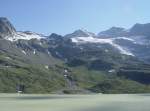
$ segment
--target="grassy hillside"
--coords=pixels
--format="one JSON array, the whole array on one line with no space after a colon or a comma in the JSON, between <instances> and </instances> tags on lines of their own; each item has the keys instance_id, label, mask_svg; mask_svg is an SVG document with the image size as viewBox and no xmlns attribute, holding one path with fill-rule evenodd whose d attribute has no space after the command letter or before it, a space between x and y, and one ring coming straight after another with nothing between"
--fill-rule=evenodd
<instances>
[{"instance_id":1,"label":"grassy hillside","mask_svg":"<svg viewBox=\"0 0 150 111\"><path fill-rule=\"evenodd\" d=\"M74 63L78 65L72 66L68 64L63 64L63 62L57 62L57 64L49 65L48 68L44 66L46 65L40 64L29 64L29 60L27 63L24 59L17 57L13 55L9 56L1 53L0 58L0 92L3 93L9 93L16 92L16 87L19 85L24 85L25 89L24 93L56 93L60 91L63 93L85 93L84 90L88 90L92 92L101 93L141 93L150 92L150 86L147 84L142 83L134 81L134 79L130 78L127 77L123 75L124 73L120 71L117 75L116 71L115 73L110 73L109 74L107 70L97 70L94 68L92 69L83 64ZM68 74L67 72L67 77L63 76L66 74L64 72L67 68ZM150 67L145 67L148 69L144 69L146 70L150 69L148 68ZM138 70L139 70L137 66L136 72ZM143 69L144 65L140 68Z\"/></svg>"}]
</instances>

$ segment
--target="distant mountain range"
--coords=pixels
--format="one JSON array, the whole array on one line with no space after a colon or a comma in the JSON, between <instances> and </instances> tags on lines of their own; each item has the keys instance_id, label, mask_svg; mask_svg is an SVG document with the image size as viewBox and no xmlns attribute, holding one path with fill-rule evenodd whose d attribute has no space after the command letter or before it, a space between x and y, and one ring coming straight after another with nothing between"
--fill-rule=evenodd
<instances>
[{"instance_id":1,"label":"distant mountain range","mask_svg":"<svg viewBox=\"0 0 150 111\"><path fill-rule=\"evenodd\" d=\"M49 36L47 36L29 31L23 32L16 31L16 30L7 18L0 18L0 92L15 92L18 85L25 85L25 93L90 93L94 92L109 93L139 93L150 92L150 48L150 24L136 24L130 29L126 29L118 27L113 27L105 31L101 32L97 35L91 32L84 30L77 30L70 34L63 36L54 33Z\"/></svg>"}]
</instances>

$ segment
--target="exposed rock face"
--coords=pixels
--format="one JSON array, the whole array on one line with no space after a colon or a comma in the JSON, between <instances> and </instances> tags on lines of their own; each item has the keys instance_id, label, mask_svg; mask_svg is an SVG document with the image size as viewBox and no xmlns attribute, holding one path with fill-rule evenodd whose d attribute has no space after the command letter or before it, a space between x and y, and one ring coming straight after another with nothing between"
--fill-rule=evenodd
<instances>
[{"instance_id":1,"label":"exposed rock face","mask_svg":"<svg viewBox=\"0 0 150 111\"><path fill-rule=\"evenodd\" d=\"M105 31L100 32L98 35L98 36L103 37L107 38L106 37L108 38L109 37L111 37L123 36L127 35L127 33L125 29L120 27L113 27Z\"/></svg>"},{"instance_id":2,"label":"exposed rock face","mask_svg":"<svg viewBox=\"0 0 150 111\"><path fill-rule=\"evenodd\" d=\"M9 35L9 36L14 34L16 31L12 24L9 22L7 18L1 17L0 20L0 37L3 38L4 38L4 37Z\"/></svg>"},{"instance_id":3,"label":"exposed rock face","mask_svg":"<svg viewBox=\"0 0 150 111\"><path fill-rule=\"evenodd\" d=\"M65 38L80 37L84 37L95 36L95 34L87 31L85 30L80 29L78 30L77 30L70 34L65 35Z\"/></svg>"},{"instance_id":4,"label":"exposed rock face","mask_svg":"<svg viewBox=\"0 0 150 111\"><path fill-rule=\"evenodd\" d=\"M138 23L134 25L130 30L129 34L133 36L141 35L140 36L142 35L143 36L150 36L150 23L144 24L140 24Z\"/></svg>"}]
</instances>

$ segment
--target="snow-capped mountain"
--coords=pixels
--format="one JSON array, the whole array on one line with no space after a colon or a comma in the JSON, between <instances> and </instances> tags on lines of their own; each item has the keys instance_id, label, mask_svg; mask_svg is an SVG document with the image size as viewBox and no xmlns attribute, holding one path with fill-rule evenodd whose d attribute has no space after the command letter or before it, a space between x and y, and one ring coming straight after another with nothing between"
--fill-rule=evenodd
<instances>
[{"instance_id":1,"label":"snow-capped mountain","mask_svg":"<svg viewBox=\"0 0 150 111\"><path fill-rule=\"evenodd\" d=\"M121 28L112 27L110 30L104 31L97 35L86 30L77 30L70 34L64 36L58 35L54 33L49 36L46 36L32 32L28 31L25 32L17 31L9 21L5 18L0 18L0 77L1 75L0 81L6 81L2 82L1 89L5 91L16 91L16 84L24 83L27 88L27 92L30 92L32 88L34 92L38 92L43 91L48 92L53 91L59 88L67 88L71 89L73 86L78 91L83 88L82 86L88 86L86 89L100 82L104 76L110 85L113 81L110 83L108 80L112 79L113 80L118 79L120 76L128 79L119 79L124 82L131 81L129 85L135 86L131 83L138 82L138 86L145 88L143 84L150 84L150 79L149 74L150 64L150 48L148 32L150 32L147 24L145 29L145 25L136 25L132 28L128 30ZM138 33L134 31L138 29ZM10 83L6 83L9 79ZM143 31L143 27L146 31L146 32ZM10 88L7 90L8 86ZM121 84L117 82L119 85Z\"/></svg>"},{"instance_id":2,"label":"snow-capped mountain","mask_svg":"<svg viewBox=\"0 0 150 111\"><path fill-rule=\"evenodd\" d=\"M149 55L150 53L149 49L150 45L150 42L148 34L150 31L149 26L150 28L150 24L136 24L130 29L126 29L118 27L113 27L105 31L100 32L98 35L95 34L86 30L82 29L77 30L70 34L68 34L63 37L61 35L53 34L50 36L46 36L32 32L29 31L23 32L16 31L12 24L5 18L0 18L0 37L3 39L20 44L20 42L17 42L21 40L27 41L33 41L32 39L36 39L34 41L38 41L37 43L41 46L45 45L45 43L48 43L49 45L53 45L53 47L55 47L61 44L66 43L70 45L70 47L74 46L79 48L79 50L82 49L81 47L86 45L87 43L89 48L90 45L92 47L99 48L103 47L103 48L103 50L108 51L111 49L111 51L114 51L118 53L137 57L141 59L146 60L150 59ZM58 54L59 51L58 51L53 55L58 55L60 56L62 54ZM27 54L27 51L26 53L24 49L22 52L22 53ZM32 52L36 52L35 49L31 49L34 51ZM31 45L35 46L32 43ZM40 47L38 46L36 46L36 47ZM106 47L103 46L108 46Z\"/></svg>"},{"instance_id":3,"label":"snow-capped mountain","mask_svg":"<svg viewBox=\"0 0 150 111\"><path fill-rule=\"evenodd\" d=\"M1 17L0 20L0 38L4 38L6 36L13 35L16 31L12 24L9 22L7 18Z\"/></svg>"},{"instance_id":4,"label":"snow-capped mountain","mask_svg":"<svg viewBox=\"0 0 150 111\"><path fill-rule=\"evenodd\" d=\"M95 33L89 32L88 31L84 29L81 29L77 30L70 34L65 35L64 37L66 38L79 37L87 37L91 36L95 37L97 35L93 34Z\"/></svg>"},{"instance_id":5,"label":"snow-capped mountain","mask_svg":"<svg viewBox=\"0 0 150 111\"><path fill-rule=\"evenodd\" d=\"M134 40L127 38L123 37L115 38L109 38L103 39L89 36L89 37L84 38L86 37L79 37L71 38L72 42L78 44L87 44L88 43L100 45L103 44L108 44L119 50L121 54L124 54L134 56L134 54L132 54L129 50L124 47L121 47L123 46L116 44L118 43L115 43L116 40L121 39L132 41Z\"/></svg>"},{"instance_id":6,"label":"snow-capped mountain","mask_svg":"<svg viewBox=\"0 0 150 111\"><path fill-rule=\"evenodd\" d=\"M99 37L104 38L111 38L109 37L113 38L112 37L122 36L126 36L128 31L128 30L125 29L120 27L113 27L105 31L100 32L98 35Z\"/></svg>"},{"instance_id":7,"label":"snow-capped mountain","mask_svg":"<svg viewBox=\"0 0 150 111\"><path fill-rule=\"evenodd\" d=\"M46 37L43 35L32 32L16 32L11 35L6 36L5 39L13 42L14 41L16 41L20 39L25 40L37 39L41 39Z\"/></svg>"},{"instance_id":8,"label":"snow-capped mountain","mask_svg":"<svg viewBox=\"0 0 150 111\"><path fill-rule=\"evenodd\" d=\"M28 31L24 32L17 32L13 25L11 24L7 18L0 18L0 37L10 41L16 41L20 39L26 40L35 39L40 39L44 38L44 35L39 34L32 32Z\"/></svg>"},{"instance_id":9,"label":"snow-capped mountain","mask_svg":"<svg viewBox=\"0 0 150 111\"><path fill-rule=\"evenodd\" d=\"M150 42L150 38L149 40L150 34L150 23L146 23L148 24L136 24L132 27L130 29L118 28L112 28L105 31L100 32L98 35L99 38L106 38L103 35L107 36L107 38L115 38L116 42L119 46L123 47L129 51L134 55L139 58L141 58L145 60L145 61L149 61L150 57L149 58L150 50L149 52ZM124 39L119 39L122 38Z\"/></svg>"}]
</instances>

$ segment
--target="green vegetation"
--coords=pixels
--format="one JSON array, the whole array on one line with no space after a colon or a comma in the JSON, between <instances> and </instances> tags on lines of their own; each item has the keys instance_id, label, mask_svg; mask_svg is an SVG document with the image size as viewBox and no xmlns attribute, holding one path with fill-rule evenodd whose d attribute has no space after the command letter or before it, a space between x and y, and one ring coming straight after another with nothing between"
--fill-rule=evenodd
<instances>
[{"instance_id":1,"label":"green vegetation","mask_svg":"<svg viewBox=\"0 0 150 111\"><path fill-rule=\"evenodd\" d=\"M54 90L58 89L62 87L64 87L64 83L63 76L59 75L55 72L51 70L47 71L43 71L40 69L31 67L25 68L12 68L0 69L0 92L16 92L16 86L20 84L26 85L25 86L25 93L49 93Z\"/></svg>"},{"instance_id":2,"label":"green vegetation","mask_svg":"<svg viewBox=\"0 0 150 111\"><path fill-rule=\"evenodd\" d=\"M93 92L102 93L128 93L126 94L131 93L149 93L150 91L150 87L139 83L134 81L129 80L125 79L115 78L113 79L109 79L103 80L98 84L91 88L91 90L95 91Z\"/></svg>"},{"instance_id":3,"label":"green vegetation","mask_svg":"<svg viewBox=\"0 0 150 111\"><path fill-rule=\"evenodd\" d=\"M130 79L126 79L124 76L118 77L117 75L108 73L103 71L101 71L89 70L84 67L75 67L73 75L74 73L75 78L79 78L77 79L76 79L79 86L92 91L92 92L101 93L149 93L150 91L150 86L146 84L143 84L139 82L134 81ZM85 73L82 73L83 72Z\"/></svg>"},{"instance_id":4,"label":"green vegetation","mask_svg":"<svg viewBox=\"0 0 150 111\"><path fill-rule=\"evenodd\" d=\"M97 69L97 63L99 68L100 67L102 66L98 64L102 62L103 61L88 62L88 65L85 64L78 64L79 60L75 66L70 66L70 62L69 64L63 64L60 62L54 65L49 66L49 68L45 68L45 66L41 64L30 64L21 58L13 56L9 56L1 53L0 58L0 92L3 93L9 93L16 92L16 89L17 85L24 85L25 89L24 93L56 93L60 91L61 91L61 93L71 94L80 93L85 93L84 89L85 90L86 90L97 93L146 93L150 92L150 87L148 83L144 83L137 80L136 78L140 79L139 78L143 74L144 77L149 77L150 74L145 72L150 69L149 66L136 64L134 67L133 63L131 66L122 65L124 66L117 70L118 67L115 63L115 65L108 62L105 62L106 67L110 63L112 67L116 68L117 72L109 73L107 68L106 69L103 65L101 69ZM67 77L67 80L64 76L64 69L67 69L69 73ZM74 84L72 85L68 85L72 83ZM129 73L124 73L127 71ZM76 87L75 89L71 87ZM94 66L92 65L90 64L94 64ZM134 71L134 73L131 72ZM133 75L135 76L130 76Z\"/></svg>"}]
</instances>

